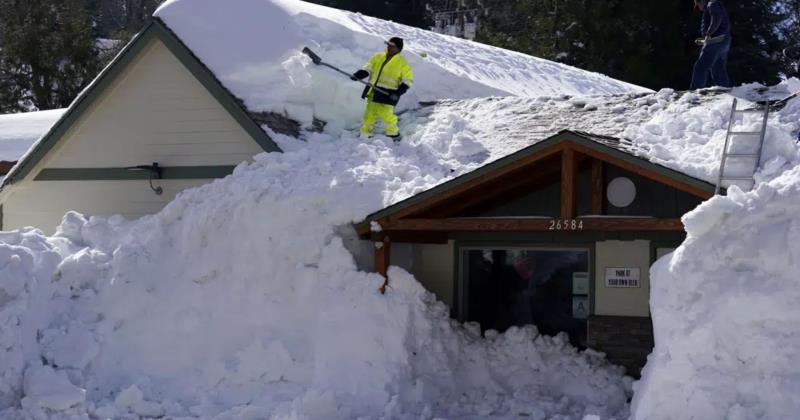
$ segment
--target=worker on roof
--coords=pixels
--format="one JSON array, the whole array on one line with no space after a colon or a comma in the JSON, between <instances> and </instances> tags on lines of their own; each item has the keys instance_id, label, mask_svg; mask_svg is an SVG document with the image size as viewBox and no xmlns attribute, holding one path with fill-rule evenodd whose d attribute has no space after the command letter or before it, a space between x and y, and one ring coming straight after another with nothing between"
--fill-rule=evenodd
<instances>
[{"instance_id":1,"label":"worker on roof","mask_svg":"<svg viewBox=\"0 0 800 420\"><path fill-rule=\"evenodd\" d=\"M721 0L694 0L695 8L703 13L701 24L701 32L702 38L697 39L696 43L702 46L701 52L694 66L690 89L699 89L708 87L708 78L709 72L716 86L731 87L727 71L727 58L731 44L731 26L727 12Z\"/></svg>"},{"instance_id":2,"label":"worker on roof","mask_svg":"<svg viewBox=\"0 0 800 420\"><path fill-rule=\"evenodd\" d=\"M357 80L369 77L370 86L365 87L362 97L367 99L367 104L360 130L361 137L371 137L378 117L383 121L385 134L395 140L399 140L399 129L397 123L398 119L394 112L394 106L398 103L399 99L412 85L414 76L412 68L401 53L404 43L402 38L394 37L385 42L387 46L385 51L377 53L368 61L364 67L353 74L350 79Z\"/></svg>"}]
</instances>

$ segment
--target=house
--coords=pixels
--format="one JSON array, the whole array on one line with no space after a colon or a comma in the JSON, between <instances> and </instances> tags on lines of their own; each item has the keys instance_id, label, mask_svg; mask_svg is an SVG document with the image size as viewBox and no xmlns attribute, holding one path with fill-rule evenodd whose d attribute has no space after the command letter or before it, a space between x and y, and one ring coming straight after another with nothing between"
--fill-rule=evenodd
<instances>
[{"instance_id":1,"label":"house","mask_svg":"<svg viewBox=\"0 0 800 420\"><path fill-rule=\"evenodd\" d=\"M210 72L162 22L155 21L132 40L118 56L74 102L50 129L5 177L0 194L2 209L2 230L32 225L52 232L66 211L74 210L88 214L106 215L119 214L129 217L137 217L158 211L180 191L229 174L236 165L263 151L279 151L278 147L256 121Z\"/></svg>"},{"instance_id":2,"label":"house","mask_svg":"<svg viewBox=\"0 0 800 420\"><path fill-rule=\"evenodd\" d=\"M16 163L37 140L43 136L59 117L64 113L63 109L9 114L0 115L0 176L7 174Z\"/></svg>"},{"instance_id":3,"label":"house","mask_svg":"<svg viewBox=\"0 0 800 420\"><path fill-rule=\"evenodd\" d=\"M616 138L566 130L375 213L355 226L361 239L374 241L374 268L385 275L390 264L404 267L451 308L452 314L457 320L479 322L482 328L501 330L533 323L548 336L564 330L574 345L604 351L612 362L625 366L632 375L639 372L654 344L649 307L649 268L657 259L673 250L686 238L680 217L714 194L714 185L637 156L626 142Z\"/></svg>"}]
</instances>

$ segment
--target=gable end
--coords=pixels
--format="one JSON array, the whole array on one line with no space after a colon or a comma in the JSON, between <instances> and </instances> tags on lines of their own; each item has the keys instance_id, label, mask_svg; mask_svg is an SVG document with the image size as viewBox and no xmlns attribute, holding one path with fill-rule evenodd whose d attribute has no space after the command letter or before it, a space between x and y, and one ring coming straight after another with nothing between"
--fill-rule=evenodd
<instances>
[{"instance_id":1,"label":"gable end","mask_svg":"<svg viewBox=\"0 0 800 420\"><path fill-rule=\"evenodd\" d=\"M114 59L74 101L65 113L20 161L5 178L0 189L25 178L31 171L65 135L68 131L90 107L114 82L117 78L148 44L150 40L156 39L162 42L170 51L223 107L252 139L266 152L282 152L277 145L249 115L242 105L220 82L213 74L159 18L155 19L132 39Z\"/></svg>"}]
</instances>

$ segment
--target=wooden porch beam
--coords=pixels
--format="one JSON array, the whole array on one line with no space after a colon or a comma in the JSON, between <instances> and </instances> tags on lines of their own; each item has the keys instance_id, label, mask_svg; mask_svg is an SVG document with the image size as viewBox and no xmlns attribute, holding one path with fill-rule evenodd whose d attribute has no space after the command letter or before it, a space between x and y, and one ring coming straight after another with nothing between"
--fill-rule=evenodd
<instances>
[{"instance_id":1,"label":"wooden porch beam","mask_svg":"<svg viewBox=\"0 0 800 420\"><path fill-rule=\"evenodd\" d=\"M566 148L562 151L561 158L561 203L560 216L562 220L573 219L577 214L577 162L575 153L571 148Z\"/></svg>"},{"instance_id":2,"label":"wooden porch beam","mask_svg":"<svg viewBox=\"0 0 800 420\"><path fill-rule=\"evenodd\" d=\"M604 168L604 163L600 160L596 159L592 159L591 176L592 193L591 200L591 212L595 215L600 215L604 214L603 210L604 206L605 191Z\"/></svg>"},{"instance_id":3,"label":"wooden porch beam","mask_svg":"<svg viewBox=\"0 0 800 420\"><path fill-rule=\"evenodd\" d=\"M393 221L383 228L386 232L399 231L459 232L499 232L520 231L524 232L549 231L555 232L606 231L684 231L681 219L669 219L622 217L581 217L576 219L518 218L456 218L434 219L404 219Z\"/></svg>"},{"instance_id":4,"label":"wooden porch beam","mask_svg":"<svg viewBox=\"0 0 800 420\"><path fill-rule=\"evenodd\" d=\"M381 241L373 242L374 246L374 253L375 271L383 276L386 279L380 289L381 293L384 294L388 285L388 276L387 274L390 263L390 255L391 249L389 237L381 235L383 237Z\"/></svg>"}]
</instances>

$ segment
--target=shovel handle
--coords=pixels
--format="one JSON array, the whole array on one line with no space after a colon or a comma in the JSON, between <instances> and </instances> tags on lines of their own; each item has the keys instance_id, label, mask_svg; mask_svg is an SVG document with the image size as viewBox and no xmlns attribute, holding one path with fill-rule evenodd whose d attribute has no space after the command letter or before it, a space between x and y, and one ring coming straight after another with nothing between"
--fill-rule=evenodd
<instances>
[{"instance_id":1,"label":"shovel handle","mask_svg":"<svg viewBox=\"0 0 800 420\"><path fill-rule=\"evenodd\" d=\"M363 80L357 79L357 82L361 83L377 91L386 95L391 95L391 93L385 90ZM324 62L320 62L320 64L328 67L336 71L345 75L349 78L353 75L344 71L336 67Z\"/></svg>"},{"instance_id":2,"label":"shovel handle","mask_svg":"<svg viewBox=\"0 0 800 420\"><path fill-rule=\"evenodd\" d=\"M317 65L323 65L332 69L350 78L353 75L323 61L320 57L307 47L304 47L302 52L307 55L311 58L313 63ZM371 84L362 80L356 80L359 82L377 91L386 95L391 95L391 93L385 90Z\"/></svg>"}]
</instances>

